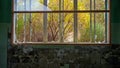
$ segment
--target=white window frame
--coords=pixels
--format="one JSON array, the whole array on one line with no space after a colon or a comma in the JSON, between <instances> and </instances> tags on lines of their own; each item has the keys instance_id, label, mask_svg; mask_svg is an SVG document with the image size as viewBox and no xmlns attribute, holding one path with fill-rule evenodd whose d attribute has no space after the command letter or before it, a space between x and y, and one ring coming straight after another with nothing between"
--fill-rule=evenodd
<instances>
[{"instance_id":1,"label":"white window frame","mask_svg":"<svg viewBox=\"0 0 120 68\"><path fill-rule=\"evenodd\" d=\"M111 31L110 32L111 28L110 30L110 2L109 1L109 6L107 5L108 1L107 3L108 0L105 0L105 10L95 10L95 6L93 11L91 6L90 5L90 10L77 10L77 0L73 0L74 2L74 9L73 11L61 10L63 8L60 8L64 6L60 5L59 4L60 11L15 11L14 8L15 8L14 3L15 0L13 0L13 8L12 13L13 17L12 26L12 41L11 41L13 45L20 45L18 44L23 45L44 45L48 44L47 45L51 44L55 45L53 44L57 45L56 44L60 45L58 44L62 45L65 44L65 45L69 44L68 45L70 44L77 45L75 44L80 45L110 45L111 43L111 33L110 35ZM77 13L84 13L88 12L90 13L90 17L91 19L91 15L93 12L95 17L95 13L104 12L106 17L105 21L106 20L106 22L109 21L109 23L106 23L105 26L106 26L105 31L106 32L105 37L106 37L105 40L106 43L90 43L86 42L86 43L77 42L78 31L77 26ZM16 13L44 13L43 18L43 22L44 20L43 26L44 28L43 33L45 37L43 38L44 42L19 42L20 43L16 42L15 29L15 24L16 26L15 22L16 16L14 14ZM67 42L63 42L63 40L62 35L63 37L62 30L62 26L59 26L60 32L60 40L59 44L58 42L47 42L47 26L46 28L47 24L47 20L45 18L47 17L47 13L60 13L59 16L61 20L62 18L60 17L62 12L63 13L66 12L73 13L74 15L74 42L71 43ZM44 0L44 5L48 6L47 5L47 0ZM109 14L109 18L108 18L107 14L108 12ZM61 4L61 2L63 0L59 0ZM90 3L92 3L91 1L93 0L90 0ZM25 41L25 37L24 36L24 41ZM24 33L25 35L25 31L24 29ZM61 25L63 25L62 22ZM96 28L95 25L94 28ZM31 32L30 35L32 35ZM108 19L109 19L108 21L107 19ZM24 25L26 25L25 23ZM92 26L91 24L90 26ZM95 3L95 0L94 1ZM94 22L95 24L95 21ZM24 28L25 30L25 27Z\"/></svg>"}]
</instances>

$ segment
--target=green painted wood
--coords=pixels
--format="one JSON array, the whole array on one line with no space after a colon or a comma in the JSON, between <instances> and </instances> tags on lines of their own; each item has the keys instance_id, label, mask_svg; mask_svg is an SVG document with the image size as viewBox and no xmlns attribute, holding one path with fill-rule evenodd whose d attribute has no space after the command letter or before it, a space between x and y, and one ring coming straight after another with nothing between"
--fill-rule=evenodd
<instances>
[{"instance_id":1,"label":"green painted wood","mask_svg":"<svg viewBox=\"0 0 120 68\"><path fill-rule=\"evenodd\" d=\"M120 7L119 9L120 4L120 0L111 0L111 23L120 23Z\"/></svg>"},{"instance_id":2,"label":"green painted wood","mask_svg":"<svg viewBox=\"0 0 120 68\"><path fill-rule=\"evenodd\" d=\"M112 40L112 44L120 44L120 23L112 23L111 26L112 24L111 30L112 32L111 33L112 37L110 38L112 38L111 42Z\"/></svg>"},{"instance_id":3,"label":"green painted wood","mask_svg":"<svg viewBox=\"0 0 120 68\"><path fill-rule=\"evenodd\" d=\"M120 0L111 0L111 40L112 44L120 44L120 7L119 9L120 3L119 5L120 1Z\"/></svg>"},{"instance_id":4,"label":"green painted wood","mask_svg":"<svg viewBox=\"0 0 120 68\"><path fill-rule=\"evenodd\" d=\"M10 23L12 19L12 14L11 16L12 10L12 6L11 8L12 3L11 5L12 1L13 0L0 0L0 24L2 22L6 23Z\"/></svg>"},{"instance_id":5,"label":"green painted wood","mask_svg":"<svg viewBox=\"0 0 120 68\"><path fill-rule=\"evenodd\" d=\"M7 68L7 34L8 28L7 27L7 23L0 23L0 68Z\"/></svg>"}]
</instances>

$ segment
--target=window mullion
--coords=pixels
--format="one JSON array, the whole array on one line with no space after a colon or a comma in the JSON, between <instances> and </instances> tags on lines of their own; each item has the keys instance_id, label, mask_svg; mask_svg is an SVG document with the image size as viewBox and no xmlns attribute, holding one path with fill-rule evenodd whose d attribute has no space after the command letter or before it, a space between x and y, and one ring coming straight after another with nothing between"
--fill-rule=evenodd
<instances>
[{"instance_id":1,"label":"window mullion","mask_svg":"<svg viewBox=\"0 0 120 68\"><path fill-rule=\"evenodd\" d=\"M63 31L64 27L64 13L59 13L59 37L60 35L59 39L60 37L60 42L63 42L64 30ZM64 0L59 0L59 9L60 11L65 9L63 8L64 6Z\"/></svg>"},{"instance_id":2,"label":"window mullion","mask_svg":"<svg viewBox=\"0 0 120 68\"><path fill-rule=\"evenodd\" d=\"M77 12L75 12L74 15L74 42L77 42L78 30L77 17ZM77 0L74 0L74 11L77 11Z\"/></svg>"},{"instance_id":3,"label":"window mullion","mask_svg":"<svg viewBox=\"0 0 120 68\"><path fill-rule=\"evenodd\" d=\"M62 31L61 24L61 13L59 13L59 38L61 43L62 39L62 34L60 33L62 33L61 29ZM59 9L61 12L61 0L59 0Z\"/></svg>"},{"instance_id":4,"label":"window mullion","mask_svg":"<svg viewBox=\"0 0 120 68\"><path fill-rule=\"evenodd\" d=\"M108 40L107 35L108 35L107 32L108 32L107 30L108 28L107 27L108 23L107 25L108 21L108 16L106 11L105 14L105 43L107 43L107 38ZM108 1L109 0L105 0L105 10L109 9L108 8L108 3L107 5Z\"/></svg>"},{"instance_id":5,"label":"window mullion","mask_svg":"<svg viewBox=\"0 0 120 68\"><path fill-rule=\"evenodd\" d=\"M15 3L14 7L14 11L17 11L17 6L18 8L17 3L18 0L14 0L14 5Z\"/></svg>"},{"instance_id":6,"label":"window mullion","mask_svg":"<svg viewBox=\"0 0 120 68\"><path fill-rule=\"evenodd\" d=\"M15 34L19 34L18 33L17 29L18 27L17 19L18 21L17 17L17 13L15 14L14 12L14 25L15 23L14 28L14 42L18 41L17 40L17 35ZM14 10L17 10L17 0L14 0L15 6L14 5Z\"/></svg>"},{"instance_id":7,"label":"window mullion","mask_svg":"<svg viewBox=\"0 0 120 68\"><path fill-rule=\"evenodd\" d=\"M30 29L29 27L30 38L29 40L31 43L32 37L31 39L32 35L32 19L31 21L32 17L31 19L32 15L30 12L29 17L30 15L29 20L29 25ZM29 7L31 12L31 0L29 2Z\"/></svg>"},{"instance_id":8,"label":"window mullion","mask_svg":"<svg viewBox=\"0 0 120 68\"><path fill-rule=\"evenodd\" d=\"M63 43L64 39L63 41L64 37L64 13L61 13L61 25L62 35L61 40ZM62 6L61 4L61 10L64 10L64 0L60 0L63 2L61 2Z\"/></svg>"},{"instance_id":9,"label":"window mullion","mask_svg":"<svg viewBox=\"0 0 120 68\"><path fill-rule=\"evenodd\" d=\"M26 40L26 14L25 12L23 17L24 21L24 35L23 42L27 41ZM26 12L26 0L24 0L24 9Z\"/></svg>"},{"instance_id":10,"label":"window mullion","mask_svg":"<svg viewBox=\"0 0 120 68\"><path fill-rule=\"evenodd\" d=\"M13 31L13 42L17 42L17 34L16 36L17 31L16 33L17 29L15 28L19 28L17 26L17 14L18 13L14 14L14 18Z\"/></svg>"},{"instance_id":11,"label":"window mullion","mask_svg":"<svg viewBox=\"0 0 120 68\"><path fill-rule=\"evenodd\" d=\"M94 42L96 42L96 37L97 39L96 32L96 13L94 13ZM94 0L94 10L96 10L96 0Z\"/></svg>"},{"instance_id":12,"label":"window mullion","mask_svg":"<svg viewBox=\"0 0 120 68\"><path fill-rule=\"evenodd\" d=\"M90 42L92 42L92 13L90 11ZM92 0L90 0L90 10L92 10Z\"/></svg>"},{"instance_id":13,"label":"window mullion","mask_svg":"<svg viewBox=\"0 0 120 68\"><path fill-rule=\"evenodd\" d=\"M47 40L47 13L44 13L43 18L43 27L44 31L43 29L44 38L43 36L44 42L47 42L48 38ZM47 0L44 0L44 5L47 6ZM46 10L45 7L44 10Z\"/></svg>"},{"instance_id":14,"label":"window mullion","mask_svg":"<svg viewBox=\"0 0 120 68\"><path fill-rule=\"evenodd\" d=\"M14 42L17 42L18 38L17 39L18 35L17 36L18 33L17 28L18 30L17 18L17 14L15 14L14 17Z\"/></svg>"}]
</instances>

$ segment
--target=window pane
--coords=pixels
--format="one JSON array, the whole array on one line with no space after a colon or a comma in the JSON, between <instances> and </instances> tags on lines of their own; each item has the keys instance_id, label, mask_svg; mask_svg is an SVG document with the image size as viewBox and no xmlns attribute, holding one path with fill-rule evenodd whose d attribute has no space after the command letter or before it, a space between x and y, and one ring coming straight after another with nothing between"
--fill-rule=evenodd
<instances>
[{"instance_id":1,"label":"window pane","mask_svg":"<svg viewBox=\"0 0 120 68\"><path fill-rule=\"evenodd\" d=\"M90 42L90 31L91 33L90 26L90 14L88 13L78 13L78 42Z\"/></svg>"},{"instance_id":2,"label":"window pane","mask_svg":"<svg viewBox=\"0 0 120 68\"><path fill-rule=\"evenodd\" d=\"M74 10L74 0L64 0L64 5L63 3L64 6L64 10ZM61 0L61 1L62 1L63 0ZM61 6L61 8L62 8L62 7Z\"/></svg>"},{"instance_id":3,"label":"window pane","mask_svg":"<svg viewBox=\"0 0 120 68\"><path fill-rule=\"evenodd\" d=\"M17 11L47 11L60 10L73 10L73 2L74 4L73 0L14 0L14 6L15 4L14 10Z\"/></svg>"},{"instance_id":4,"label":"window pane","mask_svg":"<svg viewBox=\"0 0 120 68\"><path fill-rule=\"evenodd\" d=\"M15 32L16 34L15 33L16 39L15 41L23 42L24 40L23 41L24 31L24 23L23 14L14 14L15 19L14 17L15 21L14 20L15 25Z\"/></svg>"},{"instance_id":5,"label":"window pane","mask_svg":"<svg viewBox=\"0 0 120 68\"><path fill-rule=\"evenodd\" d=\"M74 42L73 38L74 40L74 18L73 13L64 13L63 21L64 27L63 32L64 30L63 38L65 43L66 42Z\"/></svg>"},{"instance_id":6,"label":"window pane","mask_svg":"<svg viewBox=\"0 0 120 68\"><path fill-rule=\"evenodd\" d=\"M92 34L93 34L94 42L97 43L105 43L105 38L106 38L108 37L104 37L106 36L105 31L106 27L105 29L105 25L107 28L108 25L104 24L109 22L105 22L105 13L95 13L95 19L94 17L95 20L93 28L94 30Z\"/></svg>"},{"instance_id":7,"label":"window pane","mask_svg":"<svg viewBox=\"0 0 120 68\"><path fill-rule=\"evenodd\" d=\"M98 10L105 10L105 0L95 0L95 9Z\"/></svg>"},{"instance_id":8,"label":"window pane","mask_svg":"<svg viewBox=\"0 0 120 68\"><path fill-rule=\"evenodd\" d=\"M51 11L51 9L49 7L47 7L47 5L44 5L44 2L45 0L14 0L15 6L14 9L15 9L15 11ZM49 4L49 2L48 1L50 1L48 0L48 1L46 1L47 4ZM48 2L48 3L47 2ZM55 6L55 5L54 6Z\"/></svg>"},{"instance_id":9,"label":"window pane","mask_svg":"<svg viewBox=\"0 0 120 68\"><path fill-rule=\"evenodd\" d=\"M98 10L109 10L110 1L109 3L110 0L95 0L95 9Z\"/></svg>"},{"instance_id":10,"label":"window pane","mask_svg":"<svg viewBox=\"0 0 120 68\"><path fill-rule=\"evenodd\" d=\"M48 42L73 42L73 14L71 13L48 13L48 18L47 16L48 20L47 18L48 28L48 32L47 30L48 34Z\"/></svg>"},{"instance_id":11,"label":"window pane","mask_svg":"<svg viewBox=\"0 0 120 68\"><path fill-rule=\"evenodd\" d=\"M14 10L19 11L25 10L24 9L24 0L14 0Z\"/></svg>"},{"instance_id":12,"label":"window pane","mask_svg":"<svg viewBox=\"0 0 120 68\"><path fill-rule=\"evenodd\" d=\"M35 42L33 41L38 42L43 42L43 36L44 38L43 31L43 14L41 13L33 13L32 16L32 41Z\"/></svg>"},{"instance_id":13,"label":"window pane","mask_svg":"<svg viewBox=\"0 0 120 68\"><path fill-rule=\"evenodd\" d=\"M76 9L81 10L90 10L90 5L92 5L92 3L90 3L90 0L78 0L78 4L77 2L78 8Z\"/></svg>"},{"instance_id":14,"label":"window pane","mask_svg":"<svg viewBox=\"0 0 120 68\"><path fill-rule=\"evenodd\" d=\"M108 38L109 35L108 33L109 27L108 29L109 24L108 26L109 22L109 14L102 13L78 13L78 42L86 42L90 43L88 42L95 43L107 43L105 41L109 42L108 41L109 36ZM91 16L89 15L91 14Z\"/></svg>"},{"instance_id":15,"label":"window pane","mask_svg":"<svg viewBox=\"0 0 120 68\"><path fill-rule=\"evenodd\" d=\"M60 5L59 1L61 0L48 0L48 6L47 6L51 11L55 10L59 10L59 5Z\"/></svg>"},{"instance_id":16,"label":"window pane","mask_svg":"<svg viewBox=\"0 0 120 68\"><path fill-rule=\"evenodd\" d=\"M47 19L48 18L47 20L48 26L45 27L47 27L48 37L48 42L59 42L59 14L57 13L48 13Z\"/></svg>"},{"instance_id":17,"label":"window pane","mask_svg":"<svg viewBox=\"0 0 120 68\"><path fill-rule=\"evenodd\" d=\"M105 10L105 9L109 10L109 0L78 0L78 4L77 2L78 6L78 10L91 10L89 9L94 10Z\"/></svg>"},{"instance_id":18,"label":"window pane","mask_svg":"<svg viewBox=\"0 0 120 68\"><path fill-rule=\"evenodd\" d=\"M109 36L108 38L109 35L108 34L109 27L108 29L109 25L108 26L109 22L108 19L109 21L109 14L105 13L96 13L92 15L95 17L93 17L93 21L94 23L92 29L94 29L92 33L92 37L94 42L97 43L107 43L108 41ZM95 19L95 20L94 21L94 19Z\"/></svg>"},{"instance_id":19,"label":"window pane","mask_svg":"<svg viewBox=\"0 0 120 68\"><path fill-rule=\"evenodd\" d=\"M32 15L30 20L30 15L29 13L24 14L26 13L19 13L17 14L16 29L16 33L17 41L20 42L32 42L30 41L35 42L42 42L43 40L43 14L37 13L32 13L31 15ZM26 14L26 18L25 16Z\"/></svg>"}]
</instances>

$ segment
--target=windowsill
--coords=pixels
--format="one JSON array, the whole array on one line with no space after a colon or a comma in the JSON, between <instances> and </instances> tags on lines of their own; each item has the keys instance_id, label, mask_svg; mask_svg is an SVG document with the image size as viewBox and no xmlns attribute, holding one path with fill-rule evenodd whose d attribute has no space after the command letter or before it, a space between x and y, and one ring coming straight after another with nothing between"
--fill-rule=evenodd
<instances>
[{"instance_id":1,"label":"windowsill","mask_svg":"<svg viewBox=\"0 0 120 68\"><path fill-rule=\"evenodd\" d=\"M12 43L12 45L57 45L55 46L60 45L64 46L67 45L73 45L71 46L75 45L73 46L78 46L89 45L87 46L92 45L111 45L111 43L87 43L89 42L85 43L87 42L82 43L78 43L66 42L59 43L55 42L18 42L20 43L16 42L18 43Z\"/></svg>"}]
</instances>

